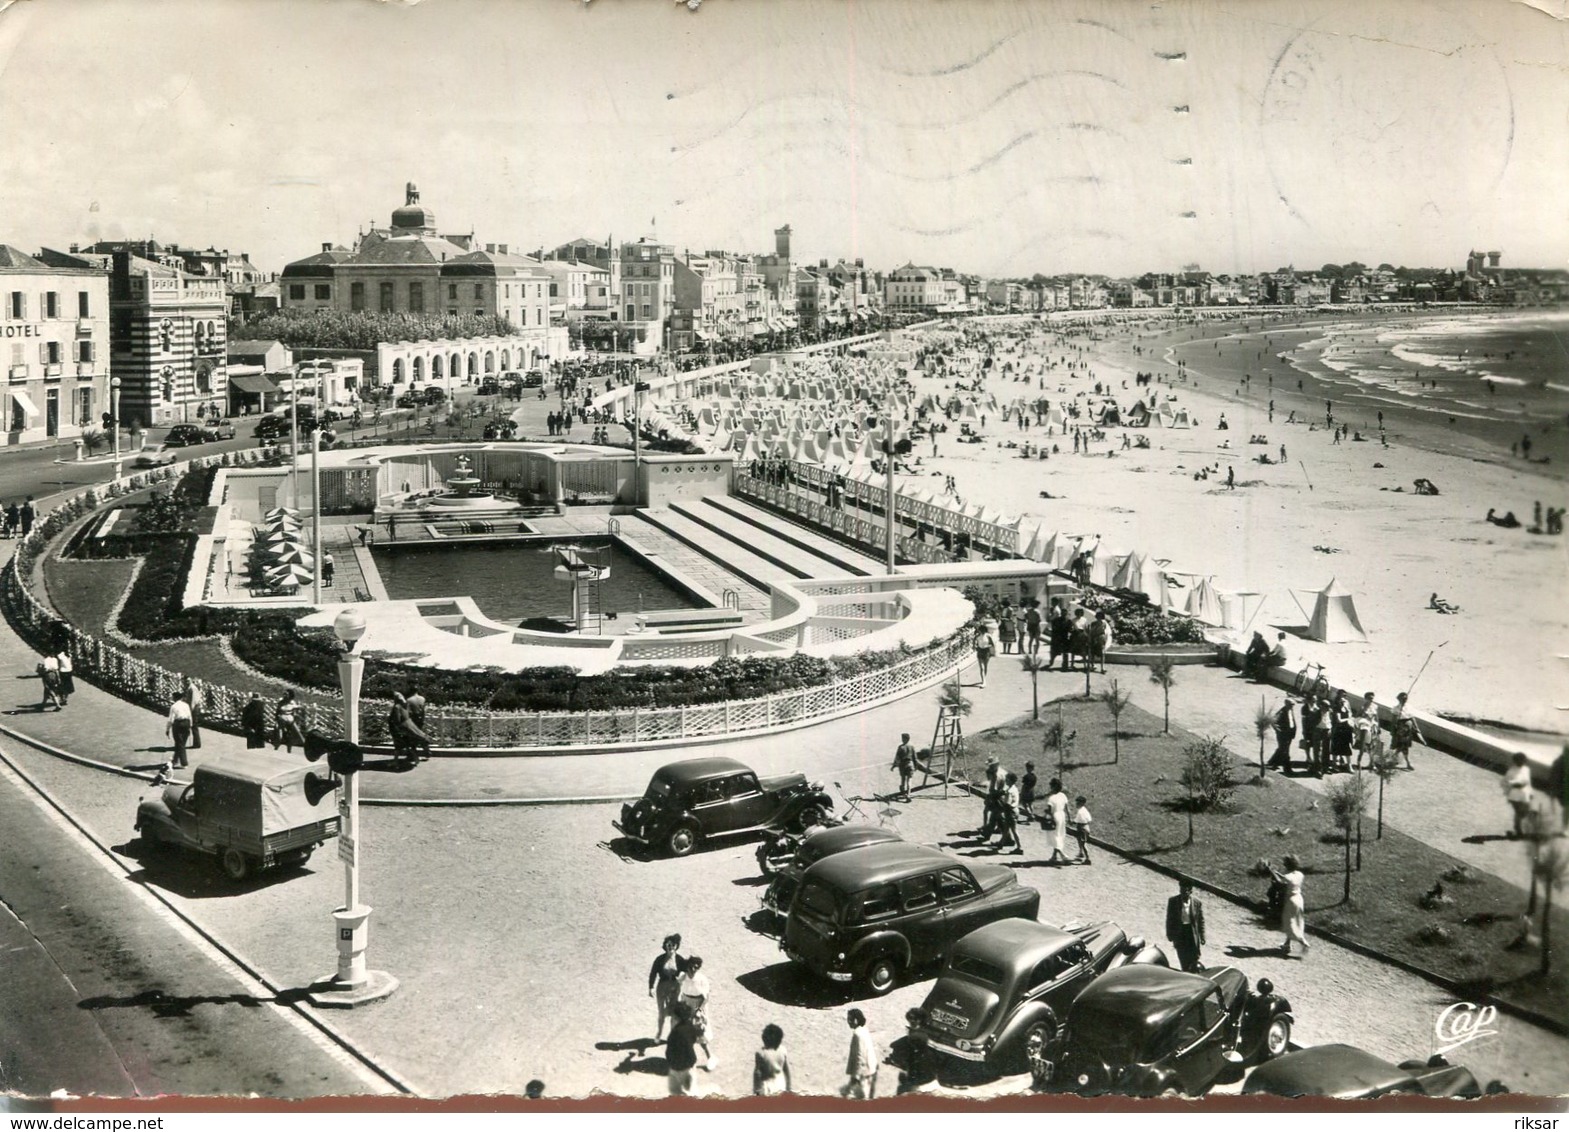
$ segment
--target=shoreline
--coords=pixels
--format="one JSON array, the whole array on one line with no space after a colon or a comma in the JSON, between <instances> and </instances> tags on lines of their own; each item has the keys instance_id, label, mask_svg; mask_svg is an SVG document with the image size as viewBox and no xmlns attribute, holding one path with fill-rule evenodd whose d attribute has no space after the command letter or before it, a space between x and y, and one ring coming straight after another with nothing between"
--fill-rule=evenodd
<instances>
[{"instance_id":1,"label":"shoreline","mask_svg":"<svg viewBox=\"0 0 1569 1132\"><path fill-rule=\"evenodd\" d=\"M1483 518L1489 507L1516 511L1528 525L1533 500L1561 507L1565 490L1554 465L1527 464L1485 447L1454 450L1447 428L1425 429L1402 414L1385 414L1391 442L1335 443L1323 423L1323 385L1311 375L1289 371L1276 360L1276 419L1268 422L1268 388L1235 396L1245 360L1256 365L1259 348L1226 350L1231 336L1268 334L1274 355L1347 318L1339 314L1271 322L1254 319L1150 326L1107 323L1076 332L1030 326L1031 349L1005 355L1028 374L1024 386L989 370L984 392L1007 404L1023 390L1058 401L1108 382L1124 410L1142 395L1174 393L1200 423L1193 429L1129 429L1151 441L1150 449L1122 450L1115 426L1085 454L1074 454L1064 432L1052 438L1064 451L1020 468L1007 442L1043 439L1042 430L994 420L983 445L946 445L922 470L955 475L961 495L1021 516L1026 538L1036 527L1100 539L1103 554L1136 551L1165 559L1168 573L1212 578L1222 590L1260 592L1265 599L1247 630L1287 631L1291 662L1322 663L1334 684L1375 691L1384 704L1409 687L1415 707L1440 714L1493 720L1551 737L1565 734L1569 667L1558 655L1569 632L1563 599L1566 540L1493 527ZM1369 641L1329 645L1301 637L1313 595L1333 578L1353 594ZM1463 611L1447 618L1426 608L1434 591ZM1416 495L1411 484L1421 476L1441 486L1438 498ZM917 370L917 392L936 392L947 383ZM1300 420L1317 401L1316 425L1282 423L1294 407ZM1168 377L1146 391L1134 384L1137 371ZM1167 355L1193 353L1184 382ZM1282 443L1290 447L1288 465L1273 459ZM1224 486L1228 465L1237 477L1235 491ZM1245 644L1247 632L1218 634ZM1268 445L1249 445L1254 434L1268 437ZM1211 343L1223 339L1217 365ZM1231 427L1216 430L1222 412Z\"/></svg>"}]
</instances>

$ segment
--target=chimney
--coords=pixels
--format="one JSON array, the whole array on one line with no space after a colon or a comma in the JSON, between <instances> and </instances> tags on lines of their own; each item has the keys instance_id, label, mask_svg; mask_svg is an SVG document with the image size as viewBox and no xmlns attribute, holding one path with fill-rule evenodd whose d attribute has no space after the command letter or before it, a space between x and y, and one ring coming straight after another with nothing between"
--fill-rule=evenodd
<instances>
[{"instance_id":1,"label":"chimney","mask_svg":"<svg viewBox=\"0 0 1569 1132\"><path fill-rule=\"evenodd\" d=\"M492 254L496 253L496 245L493 243L488 243L485 247L486 252Z\"/></svg>"},{"instance_id":2,"label":"chimney","mask_svg":"<svg viewBox=\"0 0 1569 1132\"><path fill-rule=\"evenodd\" d=\"M497 249L500 254L504 255L508 254L508 244L502 243L497 245Z\"/></svg>"},{"instance_id":3,"label":"chimney","mask_svg":"<svg viewBox=\"0 0 1569 1132\"><path fill-rule=\"evenodd\" d=\"M78 253L79 249L79 244L74 242L69 245L69 252L73 254Z\"/></svg>"},{"instance_id":4,"label":"chimney","mask_svg":"<svg viewBox=\"0 0 1569 1132\"><path fill-rule=\"evenodd\" d=\"M854 260L856 268L860 269L864 268L864 259L859 257Z\"/></svg>"},{"instance_id":5,"label":"chimney","mask_svg":"<svg viewBox=\"0 0 1569 1132\"><path fill-rule=\"evenodd\" d=\"M332 245L330 241L328 242L323 242L321 250L325 253L332 251Z\"/></svg>"}]
</instances>

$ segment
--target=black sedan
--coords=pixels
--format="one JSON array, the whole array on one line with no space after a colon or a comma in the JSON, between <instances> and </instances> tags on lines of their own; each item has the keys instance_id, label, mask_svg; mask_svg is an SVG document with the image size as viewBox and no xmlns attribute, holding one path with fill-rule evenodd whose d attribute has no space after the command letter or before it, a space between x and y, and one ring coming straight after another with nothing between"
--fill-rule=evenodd
<instances>
[{"instance_id":1,"label":"black sedan","mask_svg":"<svg viewBox=\"0 0 1569 1132\"><path fill-rule=\"evenodd\" d=\"M1063 1044L1065 1056L1056 1078L1066 1089L1088 1095L1111 1093L1150 1097L1172 1092L1199 1096L1221 1081L1239 1079L1242 1069L1280 1055L1288 1049L1293 1018L1288 1000L1276 994L1269 980L1260 978L1254 990L1239 970L1227 965L1191 973L1148 965L1125 966L1100 976L1079 995L1070 1009Z\"/></svg>"},{"instance_id":2,"label":"black sedan","mask_svg":"<svg viewBox=\"0 0 1569 1132\"><path fill-rule=\"evenodd\" d=\"M758 860L765 873L770 871L766 862L768 849L777 842L793 842L796 847L790 862L776 871L762 899L765 908L781 916L787 915L790 904L807 869L823 858L869 845L902 840L896 832L885 827L857 823L818 830L808 836L800 837L784 832L774 835L759 846Z\"/></svg>"},{"instance_id":3,"label":"black sedan","mask_svg":"<svg viewBox=\"0 0 1569 1132\"><path fill-rule=\"evenodd\" d=\"M1054 927L1027 920L1011 919L985 925L955 943L943 971L924 1002L921 1032L929 1049L966 1061L983 1063L994 1073L1029 1071L1032 1059L1053 1061L1058 1055L1063 1022L1075 997L1097 976L1128 963L1169 966L1164 952L1108 921Z\"/></svg>"},{"instance_id":4,"label":"black sedan","mask_svg":"<svg viewBox=\"0 0 1569 1132\"><path fill-rule=\"evenodd\" d=\"M1441 1056L1393 1064L1358 1048L1342 1044L1328 1044L1286 1053L1251 1072L1242 1091L1288 1097L1312 1096L1362 1100L1393 1094L1469 1099L1482 1096L1484 1091L1469 1069L1452 1065ZM1495 1081L1484 1090L1489 1094L1506 1091Z\"/></svg>"}]
</instances>

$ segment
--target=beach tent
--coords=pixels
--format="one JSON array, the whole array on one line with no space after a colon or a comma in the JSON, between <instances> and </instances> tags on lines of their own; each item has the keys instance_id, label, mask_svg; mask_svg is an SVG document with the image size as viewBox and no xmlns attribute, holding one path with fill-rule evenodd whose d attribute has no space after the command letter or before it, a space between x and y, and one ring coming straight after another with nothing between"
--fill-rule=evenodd
<instances>
[{"instance_id":1,"label":"beach tent","mask_svg":"<svg viewBox=\"0 0 1569 1132\"><path fill-rule=\"evenodd\" d=\"M1213 584L1213 578L1205 576L1199 578L1189 591L1185 611L1190 616L1202 622L1216 626L1224 624L1224 611L1221 599Z\"/></svg>"},{"instance_id":2,"label":"beach tent","mask_svg":"<svg viewBox=\"0 0 1569 1132\"><path fill-rule=\"evenodd\" d=\"M1359 620L1352 595L1338 586L1333 578L1325 588L1317 593L1306 634L1309 639L1332 643L1367 640L1367 635Z\"/></svg>"},{"instance_id":3,"label":"beach tent","mask_svg":"<svg viewBox=\"0 0 1569 1132\"><path fill-rule=\"evenodd\" d=\"M1144 557L1139 583L1135 588L1146 595L1157 609L1165 609L1169 603L1169 595L1164 567L1152 557Z\"/></svg>"},{"instance_id":4,"label":"beach tent","mask_svg":"<svg viewBox=\"0 0 1569 1132\"><path fill-rule=\"evenodd\" d=\"M1124 416L1124 423L1130 427L1148 427L1151 422L1152 413L1143 400L1139 400Z\"/></svg>"},{"instance_id":5,"label":"beach tent","mask_svg":"<svg viewBox=\"0 0 1569 1132\"><path fill-rule=\"evenodd\" d=\"M1164 414L1163 427L1170 428L1190 428L1194 427L1192 419L1186 407L1178 406L1172 408L1168 413Z\"/></svg>"},{"instance_id":6,"label":"beach tent","mask_svg":"<svg viewBox=\"0 0 1569 1132\"><path fill-rule=\"evenodd\" d=\"M1145 557L1137 552L1133 552L1122 558L1110 575L1111 588L1141 591L1141 581L1145 566ZM1108 558L1107 565L1110 569L1112 560Z\"/></svg>"}]
</instances>

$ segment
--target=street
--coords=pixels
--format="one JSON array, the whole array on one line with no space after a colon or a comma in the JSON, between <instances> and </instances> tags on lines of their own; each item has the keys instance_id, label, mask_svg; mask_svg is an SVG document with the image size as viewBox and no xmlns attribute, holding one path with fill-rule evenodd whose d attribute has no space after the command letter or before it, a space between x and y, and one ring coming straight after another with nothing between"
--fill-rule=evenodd
<instances>
[{"instance_id":1,"label":"street","mask_svg":"<svg viewBox=\"0 0 1569 1132\"><path fill-rule=\"evenodd\" d=\"M238 1094L289 1097L389 1091L385 1083L374 1077L185 926L48 808L10 769L0 766L0 825L7 833L0 845L0 950L6 994L0 996L0 1090L43 1096L55 1090L111 1096Z\"/></svg>"},{"instance_id":2,"label":"street","mask_svg":"<svg viewBox=\"0 0 1569 1132\"><path fill-rule=\"evenodd\" d=\"M681 932L684 955L701 954L715 989L710 1012L717 1069L699 1075L708 1089L734 1095L750 1093L751 1055L767 1022L783 1026L799 1091L825 1093L838 1088L848 1037L843 1008L858 1001L883 1049L902 1032L903 1012L923 1001L932 972L880 999L818 983L793 968L754 916L762 890L750 842L725 844L678 861L619 855L611 844L615 806L375 807L362 811L365 900L373 907L370 964L395 973L402 986L388 1001L332 1018L357 1047L425 1095L519 1091L537 1077L552 1095L581 1095L593 1090L650 1098L665 1094L661 1049L651 1041L656 1013L647 993L647 970L665 933ZM147 856L130 832L138 786L14 747L11 755L116 850L126 867L283 987L302 987L332 968L331 912L341 895L342 873L333 854L319 853L305 870L278 872L232 887L205 858ZM1281 959L1278 933L1259 924L1253 914L1210 897L1208 963L1234 962L1250 979L1268 976L1293 1003L1299 1044L1350 1041L1394 1060L1427 1056L1435 1046L1434 1020L1449 1003L1436 987L1377 962L1318 940L1308 960ZM1109 918L1158 942L1169 880L1101 852L1093 868L1048 868L1040 830L1026 829L1024 857L1000 857L1043 893L1042 921ZM1480 1039L1452 1056L1484 1081L1496 1077L1518 1091L1561 1092L1569 1041L1503 1015L1496 1036ZM979 802L922 792L893 819L904 838L940 845L963 857L976 851L954 833L977 824ZM168 986L182 995L211 993L211 984L189 974ZM134 996L147 986L138 980L102 993Z\"/></svg>"}]
</instances>

